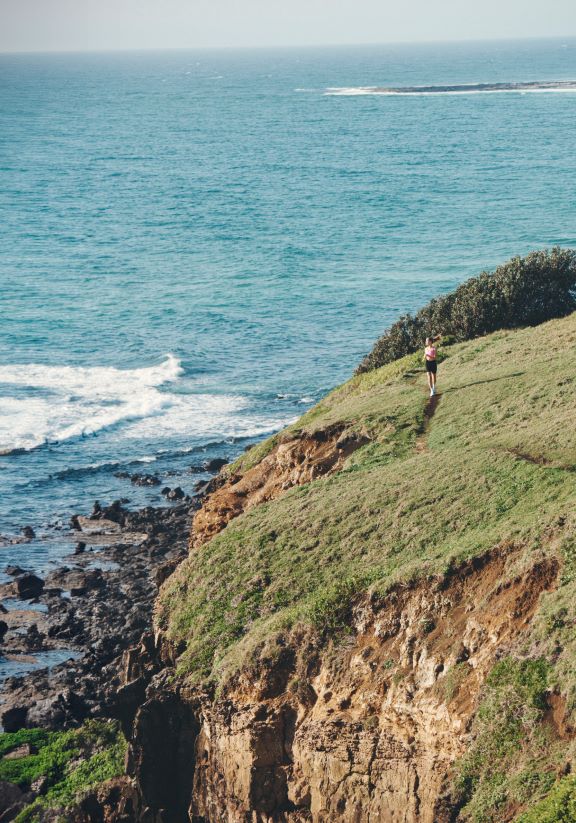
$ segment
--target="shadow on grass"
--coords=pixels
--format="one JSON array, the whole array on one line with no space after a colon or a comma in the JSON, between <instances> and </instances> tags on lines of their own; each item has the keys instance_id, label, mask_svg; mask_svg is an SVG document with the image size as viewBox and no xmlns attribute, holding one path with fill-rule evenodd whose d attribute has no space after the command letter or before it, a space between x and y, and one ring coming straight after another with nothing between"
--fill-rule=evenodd
<instances>
[{"instance_id":1,"label":"shadow on grass","mask_svg":"<svg viewBox=\"0 0 576 823\"><path fill-rule=\"evenodd\" d=\"M443 390L443 393L448 393L479 385L487 384L524 375L527 373L522 371L504 375L498 377L475 381L469 383L448 388Z\"/></svg>"}]
</instances>

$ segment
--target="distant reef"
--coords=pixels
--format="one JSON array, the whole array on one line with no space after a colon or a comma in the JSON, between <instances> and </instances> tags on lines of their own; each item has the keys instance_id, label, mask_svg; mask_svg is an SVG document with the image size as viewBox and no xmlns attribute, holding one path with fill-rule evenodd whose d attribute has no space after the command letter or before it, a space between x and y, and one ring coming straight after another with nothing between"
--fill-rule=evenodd
<instances>
[{"instance_id":1,"label":"distant reef","mask_svg":"<svg viewBox=\"0 0 576 823\"><path fill-rule=\"evenodd\" d=\"M512 91L576 90L576 81L565 81L541 81L509 83L487 83L443 85L381 88L377 87L375 91L394 93L424 93L469 92Z\"/></svg>"}]
</instances>

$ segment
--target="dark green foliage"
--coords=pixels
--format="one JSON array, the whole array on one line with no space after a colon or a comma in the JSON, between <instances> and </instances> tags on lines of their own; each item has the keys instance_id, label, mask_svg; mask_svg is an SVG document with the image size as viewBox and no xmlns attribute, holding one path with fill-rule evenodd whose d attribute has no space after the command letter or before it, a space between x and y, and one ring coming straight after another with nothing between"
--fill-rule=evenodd
<instances>
[{"instance_id":1,"label":"dark green foliage","mask_svg":"<svg viewBox=\"0 0 576 823\"><path fill-rule=\"evenodd\" d=\"M59 732L48 731L41 729L27 729L0 735L0 754L4 754L25 743L29 743L37 749L37 753L18 758L0 760L0 779L15 783L26 791L33 781L41 777L47 778L47 793L22 811L17 818L18 823L26 823L40 819L42 809L64 808L73 803L80 794L95 785L122 773L125 750L125 742L116 723L92 720L86 722L81 728Z\"/></svg>"},{"instance_id":2,"label":"dark green foliage","mask_svg":"<svg viewBox=\"0 0 576 823\"><path fill-rule=\"evenodd\" d=\"M516 823L576 823L576 777L571 776L563 779L556 784L545 799L523 814L517 819Z\"/></svg>"},{"instance_id":3,"label":"dark green foliage","mask_svg":"<svg viewBox=\"0 0 576 823\"><path fill-rule=\"evenodd\" d=\"M423 347L426 336L441 333L449 337L451 342L462 342L497 330L536 325L551 319L565 316L576 309L576 251L557 248L550 250L534 252L523 258L517 257L500 266L492 273L484 272L462 284L450 294L434 299L414 316L408 314L400 318L377 342L358 368L359 373L370 371L414 352Z\"/></svg>"},{"instance_id":4,"label":"dark green foliage","mask_svg":"<svg viewBox=\"0 0 576 823\"><path fill-rule=\"evenodd\" d=\"M12 750L24 744L29 744L38 748L46 745L54 734L44 729L34 728L32 729L22 729L13 733L6 733L0 734L0 757Z\"/></svg>"}]
</instances>

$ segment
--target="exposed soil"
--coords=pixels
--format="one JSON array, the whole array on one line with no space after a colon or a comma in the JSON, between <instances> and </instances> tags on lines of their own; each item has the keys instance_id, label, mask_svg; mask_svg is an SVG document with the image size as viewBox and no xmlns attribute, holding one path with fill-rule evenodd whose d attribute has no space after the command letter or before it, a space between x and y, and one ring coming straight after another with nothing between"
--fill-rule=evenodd
<instances>
[{"instance_id":1,"label":"exposed soil","mask_svg":"<svg viewBox=\"0 0 576 823\"><path fill-rule=\"evenodd\" d=\"M451 819L450 781L452 764L469 745L469 731L486 675L500 656L515 650L529 626L541 593L554 587L560 566L554 558L540 558L520 574L511 572L524 547L510 543L452 569L449 573L410 585L396 585L383 599L363 598L353 607L352 634L327 647L311 629L295 629L282 640L275 655L263 657L244 669L216 697L170 682L169 670L156 676L147 692L148 700L137 714L131 757L146 805L165 821L175 823L189 804L191 821L336 822L383 820L410 823L448 823ZM163 765L166 751L187 751L188 775L167 773ZM559 701L552 696L549 713L553 736L567 734ZM188 796L181 796L184 785L190 786ZM171 717L181 718L175 725L167 720Z\"/></svg>"},{"instance_id":2,"label":"exposed soil","mask_svg":"<svg viewBox=\"0 0 576 823\"><path fill-rule=\"evenodd\" d=\"M424 420L421 433L419 435L416 441L416 451L419 453L426 451L428 447L427 438L429 428L432 419L440 402L441 398L441 394L436 394L428 399L424 412Z\"/></svg>"},{"instance_id":3,"label":"exposed soil","mask_svg":"<svg viewBox=\"0 0 576 823\"><path fill-rule=\"evenodd\" d=\"M292 487L310 482L319 477L339 471L348 457L357 449L369 442L367 434L359 434L342 425L336 425L324 430L294 438L280 443L257 465L240 474L229 476L222 474L219 485L207 495L200 510L195 517L191 541L193 547L201 546L222 530L228 522L252 507L276 498Z\"/></svg>"}]
</instances>

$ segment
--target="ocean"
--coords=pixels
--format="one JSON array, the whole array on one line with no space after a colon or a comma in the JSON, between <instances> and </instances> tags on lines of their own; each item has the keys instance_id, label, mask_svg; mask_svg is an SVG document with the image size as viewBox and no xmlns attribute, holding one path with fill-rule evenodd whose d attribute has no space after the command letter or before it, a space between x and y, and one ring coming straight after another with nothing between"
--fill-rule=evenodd
<instances>
[{"instance_id":1,"label":"ocean","mask_svg":"<svg viewBox=\"0 0 576 823\"><path fill-rule=\"evenodd\" d=\"M399 314L414 309L480 271L535 248L576 245L576 92L553 82L576 80L576 39L539 41L245 51L0 55L0 304L0 533L9 539L29 524L37 533L32 542L0 545L0 573L9 562L44 573L72 549L66 527L72 513L90 511L94 500L127 499L130 507L164 502L158 487L139 488L117 473L151 472L191 493L207 459L236 456L244 447L294 419L332 387L348 378L374 341ZM445 89L466 84L546 83L553 85L534 90ZM379 88L433 87L408 94L381 94Z\"/></svg>"}]
</instances>

